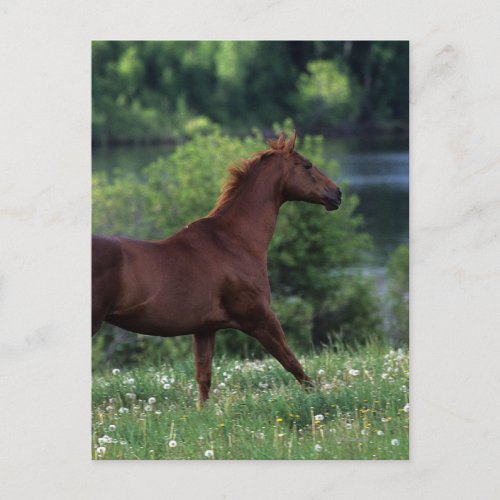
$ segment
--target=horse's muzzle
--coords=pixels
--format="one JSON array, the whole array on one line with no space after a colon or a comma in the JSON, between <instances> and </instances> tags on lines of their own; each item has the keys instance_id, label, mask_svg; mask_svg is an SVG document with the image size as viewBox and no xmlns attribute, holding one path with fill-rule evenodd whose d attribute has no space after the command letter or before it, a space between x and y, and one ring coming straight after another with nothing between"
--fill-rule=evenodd
<instances>
[{"instance_id":1,"label":"horse's muzzle","mask_svg":"<svg viewBox=\"0 0 500 500\"><path fill-rule=\"evenodd\" d=\"M337 210L340 206L342 198L342 194L340 189L336 189L338 190L334 192L329 192L324 195L324 204L327 211L330 211Z\"/></svg>"}]
</instances>

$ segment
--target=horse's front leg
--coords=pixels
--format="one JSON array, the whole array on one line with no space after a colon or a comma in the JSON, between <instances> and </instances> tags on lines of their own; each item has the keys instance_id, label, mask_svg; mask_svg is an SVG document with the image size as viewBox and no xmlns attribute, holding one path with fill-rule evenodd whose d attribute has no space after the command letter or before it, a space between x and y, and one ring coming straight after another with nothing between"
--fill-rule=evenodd
<instances>
[{"instance_id":1,"label":"horse's front leg","mask_svg":"<svg viewBox=\"0 0 500 500\"><path fill-rule=\"evenodd\" d=\"M211 374L212 360L214 355L215 335L215 330L214 332L204 333L195 333L193 337L194 357L195 361L196 375L199 391L199 404L200 408L207 399L211 384Z\"/></svg>"},{"instance_id":2,"label":"horse's front leg","mask_svg":"<svg viewBox=\"0 0 500 500\"><path fill-rule=\"evenodd\" d=\"M244 332L258 340L268 352L274 356L282 365L288 371L302 384L309 387L312 385L310 377L304 371L300 363L292 351L286 340L284 332L275 314L271 310L267 310L255 320L247 323L243 329Z\"/></svg>"}]
</instances>

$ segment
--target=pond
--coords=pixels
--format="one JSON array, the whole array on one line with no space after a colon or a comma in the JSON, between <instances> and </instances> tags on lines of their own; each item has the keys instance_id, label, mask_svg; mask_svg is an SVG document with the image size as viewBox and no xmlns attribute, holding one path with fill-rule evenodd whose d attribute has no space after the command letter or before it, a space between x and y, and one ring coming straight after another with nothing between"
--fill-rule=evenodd
<instances>
[{"instance_id":1,"label":"pond","mask_svg":"<svg viewBox=\"0 0 500 500\"><path fill-rule=\"evenodd\" d=\"M392 251L400 244L408 244L409 214L409 144L407 138L389 137L338 139L326 141L326 155L337 160L341 167L341 181L345 180L349 182L348 190L357 194L360 199L359 212L364 216L366 231L372 236L374 244L373 264L366 270L373 274L380 274L385 266ZM118 167L125 169L137 170L163 156L168 156L173 150L173 146L150 146L140 147L94 148L92 155L93 169L111 171Z\"/></svg>"}]
</instances>

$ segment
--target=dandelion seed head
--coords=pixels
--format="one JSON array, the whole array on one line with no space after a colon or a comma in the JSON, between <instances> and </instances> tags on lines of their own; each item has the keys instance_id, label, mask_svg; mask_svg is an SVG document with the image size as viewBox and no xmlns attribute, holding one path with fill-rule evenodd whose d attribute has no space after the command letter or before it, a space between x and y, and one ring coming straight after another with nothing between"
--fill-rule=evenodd
<instances>
[{"instance_id":1,"label":"dandelion seed head","mask_svg":"<svg viewBox=\"0 0 500 500\"><path fill-rule=\"evenodd\" d=\"M404 409L403 407L404 412L408 413L410 408L410 406L408 402L406 405L405 403Z\"/></svg>"},{"instance_id":2,"label":"dandelion seed head","mask_svg":"<svg viewBox=\"0 0 500 500\"><path fill-rule=\"evenodd\" d=\"M321 452L322 450L322 446L319 444L315 444L314 448L316 452Z\"/></svg>"},{"instance_id":3,"label":"dandelion seed head","mask_svg":"<svg viewBox=\"0 0 500 500\"><path fill-rule=\"evenodd\" d=\"M102 446L99 446L96 450L97 455L102 457L105 453L106 451L106 447Z\"/></svg>"},{"instance_id":4,"label":"dandelion seed head","mask_svg":"<svg viewBox=\"0 0 500 500\"><path fill-rule=\"evenodd\" d=\"M112 438L110 436L106 435L102 436L104 437L98 438L98 441L99 445L107 444L112 442Z\"/></svg>"},{"instance_id":5,"label":"dandelion seed head","mask_svg":"<svg viewBox=\"0 0 500 500\"><path fill-rule=\"evenodd\" d=\"M116 425L112 424L108 426L108 428L110 432L114 432L116 429Z\"/></svg>"},{"instance_id":6,"label":"dandelion seed head","mask_svg":"<svg viewBox=\"0 0 500 500\"><path fill-rule=\"evenodd\" d=\"M358 376L360 372L359 370L355 369L350 369L349 372L350 375L353 376Z\"/></svg>"},{"instance_id":7,"label":"dandelion seed head","mask_svg":"<svg viewBox=\"0 0 500 500\"><path fill-rule=\"evenodd\" d=\"M391 441L391 445L394 446L398 446L399 444L399 440L397 439L392 439Z\"/></svg>"},{"instance_id":8,"label":"dandelion seed head","mask_svg":"<svg viewBox=\"0 0 500 500\"><path fill-rule=\"evenodd\" d=\"M213 458L214 456L214 451L211 449L209 449L204 452L204 456L207 458Z\"/></svg>"},{"instance_id":9,"label":"dandelion seed head","mask_svg":"<svg viewBox=\"0 0 500 500\"><path fill-rule=\"evenodd\" d=\"M114 375L118 375L120 374L120 370L119 368L115 368L112 370L112 374Z\"/></svg>"},{"instance_id":10,"label":"dandelion seed head","mask_svg":"<svg viewBox=\"0 0 500 500\"><path fill-rule=\"evenodd\" d=\"M156 403L156 398L154 397L150 397L148 400L148 404L152 405Z\"/></svg>"},{"instance_id":11,"label":"dandelion seed head","mask_svg":"<svg viewBox=\"0 0 500 500\"><path fill-rule=\"evenodd\" d=\"M320 377L324 376L326 372L325 371L324 369L319 369L317 372L317 376Z\"/></svg>"},{"instance_id":12,"label":"dandelion seed head","mask_svg":"<svg viewBox=\"0 0 500 500\"><path fill-rule=\"evenodd\" d=\"M174 448L178 445L177 444L176 440L173 439L169 441L168 445L170 448Z\"/></svg>"},{"instance_id":13,"label":"dandelion seed head","mask_svg":"<svg viewBox=\"0 0 500 500\"><path fill-rule=\"evenodd\" d=\"M151 412L152 410L152 406L148 404L149 405L145 405L144 408L144 410L147 412Z\"/></svg>"},{"instance_id":14,"label":"dandelion seed head","mask_svg":"<svg viewBox=\"0 0 500 500\"><path fill-rule=\"evenodd\" d=\"M314 420L317 422L320 422L324 420L324 415L320 414L318 414L314 416Z\"/></svg>"},{"instance_id":15,"label":"dandelion seed head","mask_svg":"<svg viewBox=\"0 0 500 500\"><path fill-rule=\"evenodd\" d=\"M163 385L163 389L167 390L171 388L171 384L170 383L166 383Z\"/></svg>"},{"instance_id":16,"label":"dandelion seed head","mask_svg":"<svg viewBox=\"0 0 500 500\"><path fill-rule=\"evenodd\" d=\"M121 414L125 414L129 413L129 409L125 407L122 407L117 411Z\"/></svg>"},{"instance_id":17,"label":"dandelion seed head","mask_svg":"<svg viewBox=\"0 0 500 500\"><path fill-rule=\"evenodd\" d=\"M384 436L384 431L380 430L378 430L377 433L378 436Z\"/></svg>"}]
</instances>

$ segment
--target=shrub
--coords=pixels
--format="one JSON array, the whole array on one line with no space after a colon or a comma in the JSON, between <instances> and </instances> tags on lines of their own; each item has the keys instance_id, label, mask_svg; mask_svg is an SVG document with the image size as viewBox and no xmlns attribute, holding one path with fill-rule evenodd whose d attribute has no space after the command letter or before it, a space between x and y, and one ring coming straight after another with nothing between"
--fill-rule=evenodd
<instances>
[{"instance_id":1,"label":"shrub","mask_svg":"<svg viewBox=\"0 0 500 500\"><path fill-rule=\"evenodd\" d=\"M389 289L389 298L391 314L391 325L392 335L398 340L406 344L409 342L409 248L405 245L400 245L394 252L391 257L388 267Z\"/></svg>"}]
</instances>

